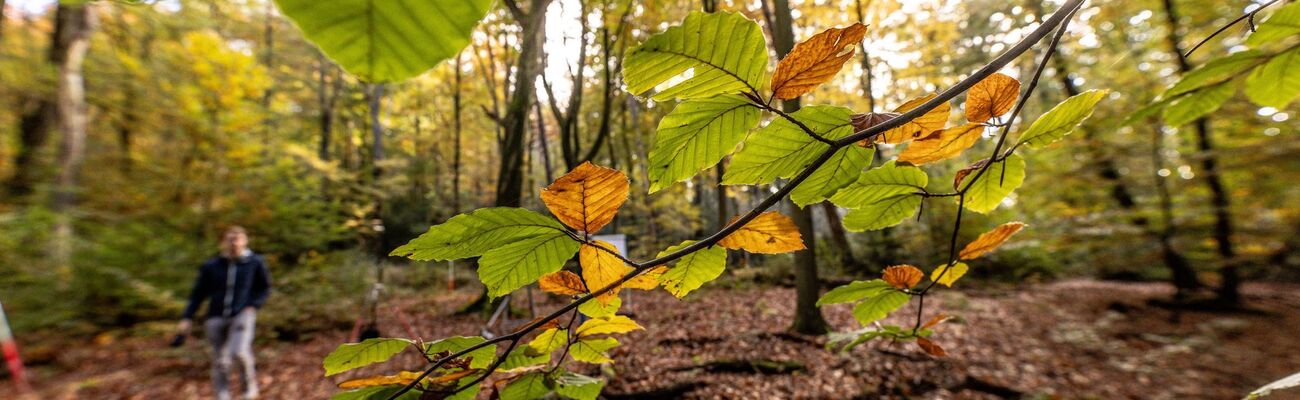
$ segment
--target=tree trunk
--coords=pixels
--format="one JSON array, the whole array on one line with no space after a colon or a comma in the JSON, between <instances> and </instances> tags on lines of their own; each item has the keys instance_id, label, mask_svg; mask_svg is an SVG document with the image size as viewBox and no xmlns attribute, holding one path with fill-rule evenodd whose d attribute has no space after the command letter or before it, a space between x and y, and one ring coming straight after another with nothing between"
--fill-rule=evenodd
<instances>
[{"instance_id":1,"label":"tree trunk","mask_svg":"<svg viewBox=\"0 0 1300 400\"><path fill-rule=\"evenodd\" d=\"M274 3L268 0L264 14L264 36L265 48L263 54L263 65L270 77L270 81L275 83L273 62L274 56L274 22L273 15L275 8ZM273 86L268 86L264 92L261 101L262 110L264 114L262 124L263 131L262 144L262 155L266 156L270 147L270 142L275 121L271 111L271 102L273 95Z\"/></svg>"},{"instance_id":2,"label":"tree trunk","mask_svg":"<svg viewBox=\"0 0 1300 400\"><path fill-rule=\"evenodd\" d=\"M798 228L807 248L794 254L795 262L794 269L796 284L796 307L792 330L801 334L820 335L828 333L829 327L816 303L821 293L816 261L815 229L810 209L797 207L790 203L791 216ZM774 47L779 57L783 58L793 48L794 40L791 11L787 0L773 0L774 25L772 29ZM786 113L792 113L800 108L799 98L789 100L783 100L782 107Z\"/></svg>"},{"instance_id":3,"label":"tree trunk","mask_svg":"<svg viewBox=\"0 0 1300 400\"><path fill-rule=\"evenodd\" d=\"M1173 245L1173 239L1176 234L1176 226L1174 222L1172 200L1165 177L1161 176L1159 172L1164 166L1162 155L1164 139L1164 135L1159 126L1153 126L1152 131L1151 156L1153 165L1152 172L1159 202L1161 221L1161 227L1156 233L1160 246L1164 262L1171 271L1171 282L1176 287L1175 299L1181 301L1187 298L1191 291L1201 286L1192 267L1186 258L1181 255Z\"/></svg>"},{"instance_id":4,"label":"tree trunk","mask_svg":"<svg viewBox=\"0 0 1300 400\"><path fill-rule=\"evenodd\" d=\"M73 235L71 210L77 202L76 194L80 168L85 156L85 147L87 116L82 67L96 23L93 5L76 5L61 3L56 10L56 32L58 45L54 47L64 51L50 54L58 66L57 112L62 142L58 157L59 165L52 205L53 211L59 215L56 222L52 257L61 272L71 273L71 262Z\"/></svg>"},{"instance_id":5,"label":"tree trunk","mask_svg":"<svg viewBox=\"0 0 1300 400\"><path fill-rule=\"evenodd\" d=\"M1211 127L1208 117L1202 117L1193 122L1197 147L1200 152L1204 181L1211 193L1211 201L1215 218L1213 236L1223 264L1220 271L1222 281L1218 291L1218 301L1226 306L1236 307L1240 305L1240 278L1238 274L1236 255L1231 240L1233 233L1233 226L1230 213L1230 201L1219 171L1217 156L1213 142ZM1179 17L1173 0L1163 0L1168 26L1168 41L1172 55L1176 61L1181 74L1185 74L1193 69L1186 57L1181 44Z\"/></svg>"},{"instance_id":6,"label":"tree trunk","mask_svg":"<svg viewBox=\"0 0 1300 400\"><path fill-rule=\"evenodd\" d=\"M334 119L334 100L337 96L339 90L335 89L331 95L329 83L327 81L327 72L332 66L322 53L318 53L317 57L318 67L318 105L320 109L319 119L320 131L320 138L318 150L318 156L321 160L328 161L330 157L331 138Z\"/></svg>"},{"instance_id":7,"label":"tree trunk","mask_svg":"<svg viewBox=\"0 0 1300 400\"><path fill-rule=\"evenodd\" d=\"M452 190L453 194L452 201L453 210L452 214L459 214L461 208L460 191L461 159L462 111L462 86L461 82L462 78L462 56L458 53L455 59L454 72L453 115L453 135L454 135Z\"/></svg>"},{"instance_id":8,"label":"tree trunk","mask_svg":"<svg viewBox=\"0 0 1300 400\"><path fill-rule=\"evenodd\" d=\"M864 266L860 262L854 254L852 247L847 238L847 234L841 222L842 218L838 211L837 207L829 201L824 201L820 204L826 217L832 240L835 246L839 251L841 262L845 269L853 271L862 270Z\"/></svg>"},{"instance_id":9,"label":"tree trunk","mask_svg":"<svg viewBox=\"0 0 1300 400\"><path fill-rule=\"evenodd\" d=\"M518 207L522 199L523 165L528 116L534 97L534 87L539 71L540 51L545 39L545 31L544 27L546 8L551 0L531 0L531 6L526 13L519 12L517 17L521 26L520 51L515 70L515 79L509 104L503 119L504 129L500 152L500 159L495 206Z\"/></svg>"}]
</instances>

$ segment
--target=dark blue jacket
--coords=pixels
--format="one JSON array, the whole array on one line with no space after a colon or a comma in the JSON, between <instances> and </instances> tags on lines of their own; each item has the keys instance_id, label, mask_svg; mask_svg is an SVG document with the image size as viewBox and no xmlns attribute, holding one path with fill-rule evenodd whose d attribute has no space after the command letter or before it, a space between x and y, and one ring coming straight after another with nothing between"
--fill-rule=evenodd
<instances>
[{"instance_id":1,"label":"dark blue jacket","mask_svg":"<svg viewBox=\"0 0 1300 400\"><path fill-rule=\"evenodd\" d=\"M261 308L269 295L271 287L270 275L263 258L251 252L246 252L241 256L232 260L222 255L217 256L202 264L190 295L189 302L184 311L183 318L192 319L200 305L206 298L209 302L208 317L231 317L247 307Z\"/></svg>"}]
</instances>

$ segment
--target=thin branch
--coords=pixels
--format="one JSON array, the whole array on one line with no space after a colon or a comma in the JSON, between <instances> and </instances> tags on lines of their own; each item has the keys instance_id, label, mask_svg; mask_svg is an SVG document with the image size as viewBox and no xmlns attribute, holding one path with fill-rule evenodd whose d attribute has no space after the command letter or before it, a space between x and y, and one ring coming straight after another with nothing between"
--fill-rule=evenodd
<instances>
[{"instance_id":1,"label":"thin branch","mask_svg":"<svg viewBox=\"0 0 1300 400\"><path fill-rule=\"evenodd\" d=\"M633 271L604 287L585 295L541 318L535 320L509 334L491 339L442 358L429 367L419 376L387 399L393 400L408 392L439 367L449 361L486 346L505 341L512 341L506 352L511 351L523 336L598 296L608 292L650 269L679 259L687 255L714 245L727 236L744 226L780 201L828 161L841 148L875 136L919 117L934 108L955 97L980 81L1003 67L1031 48L1035 43L1054 31L1081 6L1084 0L1068 0L1056 12L1018 43L973 74L919 107L885 122L835 141L813 161L785 185L764 199L752 209L721 229L705 238L671 253L640 263L624 258L624 262L634 267ZM487 369L477 382L494 372L504 357Z\"/></svg>"},{"instance_id":2,"label":"thin branch","mask_svg":"<svg viewBox=\"0 0 1300 400\"><path fill-rule=\"evenodd\" d=\"M1251 32L1255 31L1254 19L1257 13L1280 0L1271 0L1248 12L1247 12L1224 25L1205 38L1200 41L1184 54L1183 57L1188 57L1194 52L1208 42L1231 27L1236 25L1244 20L1248 20Z\"/></svg>"},{"instance_id":3,"label":"thin branch","mask_svg":"<svg viewBox=\"0 0 1300 400\"><path fill-rule=\"evenodd\" d=\"M1078 9L1070 11L1052 39L1042 59L1038 64L1033 76L1020 97L1015 107L1003 126L999 138L988 159L975 175L968 180L966 185L958 190L958 205L954 225L950 239L950 249L947 263L943 266L938 275L941 280L958 261L958 255L957 246L964 209L965 196L967 192L999 158L1004 159L1012 153L1019 144L1005 153L1000 153L1009 133L1012 124L1030 97L1034 92L1043 73L1051 58L1055 53L1060 41L1068 27L1070 19ZM919 330L924 310L924 297L937 283L938 279L933 279L921 290L915 294L920 297L913 331ZM1005 173L1005 167L1001 170Z\"/></svg>"}]
</instances>

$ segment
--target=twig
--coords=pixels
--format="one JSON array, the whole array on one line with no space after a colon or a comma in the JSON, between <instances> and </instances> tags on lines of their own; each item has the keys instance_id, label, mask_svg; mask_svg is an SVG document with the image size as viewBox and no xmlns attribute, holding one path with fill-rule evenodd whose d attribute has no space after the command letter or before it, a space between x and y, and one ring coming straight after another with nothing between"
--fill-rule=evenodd
<instances>
[{"instance_id":1,"label":"twig","mask_svg":"<svg viewBox=\"0 0 1300 400\"><path fill-rule=\"evenodd\" d=\"M1004 160L1018 147L1019 143L1004 154L1000 152L1008 136L1012 124L1036 88L1041 76L1069 25L1069 20L1079 8L1069 10L1064 22L1060 25L1052 39L1047 50L1036 68L1034 74L1002 128L998 141L992 150L988 160L957 192L958 202L955 221L950 240L950 248L948 260L939 273L938 278L942 279L958 261L957 243L960 231L966 193L1000 157ZM921 290L915 294L919 297L917 313L913 333L920 328L924 310L924 297L937 283L938 279L933 279ZM1005 173L1005 168L1000 169Z\"/></svg>"},{"instance_id":2,"label":"twig","mask_svg":"<svg viewBox=\"0 0 1300 400\"><path fill-rule=\"evenodd\" d=\"M882 134L890 129L900 126L915 119L964 92L977 83L1011 62L1030 49L1034 44L1054 31L1081 6L1084 0L1067 0L1058 10L1019 42L974 73L925 103L912 110L849 136L836 140L812 162L786 184L767 197L749 211L719 230L707 237L671 253L640 263L622 257L622 260L635 269L616 281L598 290L585 295L541 318L537 319L512 333L491 339L442 358L430 366L418 377L388 398L394 400L413 389L417 384L446 362L487 346L505 341L511 341L506 354L515 347L523 336L587 302L619 286L652 268L669 263L687 255L714 245L725 237L744 226L780 201L816 171L820 167L830 160L839 149ZM487 368L475 383L480 382L494 372L504 357Z\"/></svg>"},{"instance_id":3,"label":"twig","mask_svg":"<svg viewBox=\"0 0 1300 400\"><path fill-rule=\"evenodd\" d=\"M1199 42L1184 54L1183 57L1188 57L1194 52L1215 37L1228 29L1246 19L1250 27L1251 32L1255 32L1255 27L1254 18L1259 11L1279 1L1280 0L1271 0L1248 12L1247 12L1224 25Z\"/></svg>"}]
</instances>

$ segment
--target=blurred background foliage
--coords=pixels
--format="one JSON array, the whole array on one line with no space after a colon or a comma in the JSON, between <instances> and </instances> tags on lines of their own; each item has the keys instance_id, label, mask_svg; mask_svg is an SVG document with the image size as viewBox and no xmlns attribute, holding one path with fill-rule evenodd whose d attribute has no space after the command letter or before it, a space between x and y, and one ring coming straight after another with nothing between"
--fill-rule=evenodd
<instances>
[{"instance_id":1,"label":"blurred background foliage","mask_svg":"<svg viewBox=\"0 0 1300 400\"><path fill-rule=\"evenodd\" d=\"M36 1L8 1L0 30L0 179L0 297L19 335L44 331L86 334L142 322L176 318L200 262L215 254L217 234L228 224L247 227L255 250L267 256L278 286L260 325L285 339L350 326L382 264L389 289L414 293L446 290L446 264L412 264L385 257L387 251L458 212L493 205L499 165L500 126L518 46L518 25L503 8L490 13L461 57L408 82L387 85L381 92L342 73L264 0L104 2L95 5L99 19L84 66L90 126L76 205L67 215L75 228L68 266L50 256L54 227L63 215L50 207L59 138L52 127L39 145L23 138L24 124L55 91L55 67L47 57L55 24L53 6ZM1160 243L1146 226L1162 224L1156 181L1164 180L1172 195L1173 245L1210 284L1222 262L1214 252L1212 211L1199 160L1211 155L1196 149L1188 127L1167 127L1153 120L1122 127L1122 121L1178 78L1162 1L1094 2L1081 11L1025 113L1031 118L1066 97L1065 85L1114 90L1082 131L1044 151L1029 153L1028 182L1002 207L987 215L967 215L962 242L1004 221L1023 220L1031 227L970 275L1013 284L1067 277L1167 280ZM996 1L794 0L798 38L863 19L869 26L866 53L870 74L858 63L803 99L804 104L837 104L859 111L888 111L907 99L950 86L1034 27L1037 9L1055 7L1050 0ZM541 89L529 123L523 206L541 210L536 190L566 170L560 148L560 115L577 91L577 142L586 147L597 141L604 98L604 32L620 26L632 45L699 7L695 2L663 0L641 2L557 0L547 10L545 79L555 93ZM1296 139L1300 110L1259 108L1237 95L1212 116L1217 158L1232 201L1231 214L1246 279L1296 279L1300 158ZM670 245L711 231L732 214L756 204L772 187L729 187L721 204L713 171L648 196L644 161L658 120L672 107L641 102L615 89L608 111L611 129L593 161L627 172L633 183L632 196L611 229L628 235L630 257L644 260ZM894 264L937 265L945 259L952 208L941 198L929 200L918 220L881 232L835 233L838 215L816 210L820 264L824 279L845 282ZM1189 41L1198 40L1240 13L1248 2L1179 0L1179 33ZM736 256L728 268L739 276L771 276L776 283L789 283L789 256ZM1191 56L1196 65L1240 48L1241 29L1234 29ZM951 175L994 145L986 139L931 180L936 189L949 185ZM381 95L379 143L371 134L369 102ZM751 2L722 1L720 8L766 18ZM1136 203L1122 208L1111 194L1115 182L1122 182ZM1024 77L1035 60L1026 56L1004 72ZM1101 159L1113 161L1115 177L1098 175ZM585 24L587 59L574 54ZM877 164L897 155L897 149L883 146ZM472 272L461 267L461 286L473 281ZM622 42L612 42L610 57L619 57ZM585 64L585 73L574 80L577 63Z\"/></svg>"}]
</instances>

